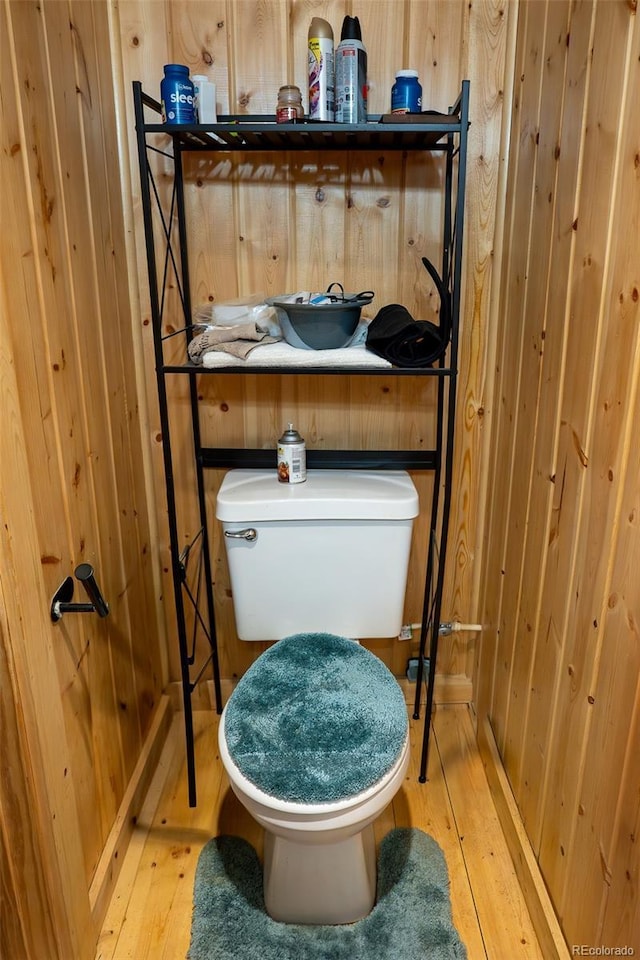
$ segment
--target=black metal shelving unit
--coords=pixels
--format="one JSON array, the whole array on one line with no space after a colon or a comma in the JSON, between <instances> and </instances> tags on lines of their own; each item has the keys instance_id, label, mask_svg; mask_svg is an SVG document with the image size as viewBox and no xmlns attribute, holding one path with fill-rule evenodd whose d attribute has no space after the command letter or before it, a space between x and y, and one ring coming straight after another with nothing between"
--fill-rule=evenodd
<instances>
[{"instance_id":1,"label":"black metal shelving unit","mask_svg":"<svg viewBox=\"0 0 640 960\"><path fill-rule=\"evenodd\" d=\"M434 448L427 450L328 451L308 449L307 460L309 468L393 469L434 471L429 547L427 554L414 718L419 718L424 656L429 641L429 671L419 780L425 783L436 670L448 528L452 491L452 470L455 417L467 144L469 120L469 81L464 80L456 101L446 115L434 114L417 122L371 116L366 123L354 125L307 121L277 125L273 116L224 116L214 125L165 125L159 122L162 107L134 81L133 90L159 407L161 421L171 557L183 694L190 806L196 803L192 694L204 671L212 666L217 711L221 713L222 703L203 471L209 468L273 468L273 454L270 450L203 447L201 441L197 379L203 376L241 376L247 373L291 375L388 375L437 378L437 422ZM451 337L447 353L431 368L308 368L251 366L250 358L244 365L207 369L188 363L166 364L164 345L176 332L163 333L167 283L176 282L185 325L178 331L187 346L193 335L182 156L190 151L231 154L250 151L326 151L425 151L442 154L445 167L442 272L450 297ZM178 527L166 379L175 375L188 376L195 459L200 528L190 545L181 549ZM165 158L173 174L170 197L164 205L150 158L153 152ZM205 664L195 670L195 638L197 628L205 633L211 650ZM190 586L187 571L191 555L198 555L194 589ZM187 636L186 604L194 608L193 634Z\"/></svg>"}]
</instances>

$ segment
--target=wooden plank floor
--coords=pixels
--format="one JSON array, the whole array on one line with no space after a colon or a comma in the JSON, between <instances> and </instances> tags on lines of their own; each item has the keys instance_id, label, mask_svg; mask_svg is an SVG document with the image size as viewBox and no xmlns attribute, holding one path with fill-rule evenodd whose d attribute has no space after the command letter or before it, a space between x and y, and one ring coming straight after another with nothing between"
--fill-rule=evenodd
<instances>
[{"instance_id":1,"label":"wooden plank floor","mask_svg":"<svg viewBox=\"0 0 640 960\"><path fill-rule=\"evenodd\" d=\"M405 783L376 825L378 840L395 826L416 826L435 837L445 855L451 880L452 918L467 948L468 960L543 960L500 828L476 745L468 707L461 704L436 708L427 784L417 782L423 722L411 720L412 760ZM198 805L194 810L188 806L181 715L176 716L157 771L135 831L98 944L96 960L184 960L189 944L194 874L200 849L213 835L228 834L242 835L261 853L262 833L232 795L216 751L218 716L209 712L195 713ZM402 960L402 947L398 944L398 960Z\"/></svg>"}]
</instances>

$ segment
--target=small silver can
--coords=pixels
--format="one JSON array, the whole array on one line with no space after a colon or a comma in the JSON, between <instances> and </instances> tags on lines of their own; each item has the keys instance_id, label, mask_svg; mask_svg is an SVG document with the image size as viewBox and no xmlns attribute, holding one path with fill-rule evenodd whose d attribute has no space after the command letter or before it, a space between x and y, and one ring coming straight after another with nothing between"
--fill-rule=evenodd
<instances>
[{"instance_id":1,"label":"small silver can","mask_svg":"<svg viewBox=\"0 0 640 960\"><path fill-rule=\"evenodd\" d=\"M300 483L306 481L306 450L305 441L294 427L292 423L288 423L287 428L279 439L277 445L277 473L279 481L285 483Z\"/></svg>"}]
</instances>

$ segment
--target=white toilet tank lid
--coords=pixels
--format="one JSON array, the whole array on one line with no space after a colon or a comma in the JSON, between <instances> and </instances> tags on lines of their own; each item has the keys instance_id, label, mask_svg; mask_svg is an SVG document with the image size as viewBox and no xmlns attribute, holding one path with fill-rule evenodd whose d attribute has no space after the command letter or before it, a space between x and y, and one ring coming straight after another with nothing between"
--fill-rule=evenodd
<instances>
[{"instance_id":1,"label":"white toilet tank lid","mask_svg":"<svg viewBox=\"0 0 640 960\"><path fill-rule=\"evenodd\" d=\"M419 514L418 492L406 471L308 470L306 482L294 484L279 483L275 468L270 470L231 469L224 477L217 498L216 515L221 521L238 522L293 520L356 520L360 519L387 520L411 519Z\"/></svg>"}]
</instances>

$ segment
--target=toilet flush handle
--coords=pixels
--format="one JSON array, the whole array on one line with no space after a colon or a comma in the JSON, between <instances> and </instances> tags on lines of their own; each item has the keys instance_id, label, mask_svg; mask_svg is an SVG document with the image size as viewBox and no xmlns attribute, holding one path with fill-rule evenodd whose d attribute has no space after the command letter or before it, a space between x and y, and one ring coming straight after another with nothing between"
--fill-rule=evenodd
<instances>
[{"instance_id":1,"label":"toilet flush handle","mask_svg":"<svg viewBox=\"0 0 640 960\"><path fill-rule=\"evenodd\" d=\"M235 539L243 539L250 542L254 542L257 538L257 531L253 528L246 528L246 529L235 531L225 531L224 533L225 537Z\"/></svg>"}]
</instances>

